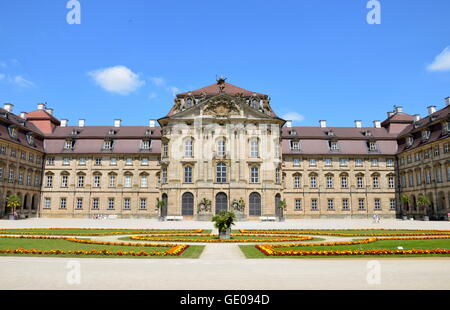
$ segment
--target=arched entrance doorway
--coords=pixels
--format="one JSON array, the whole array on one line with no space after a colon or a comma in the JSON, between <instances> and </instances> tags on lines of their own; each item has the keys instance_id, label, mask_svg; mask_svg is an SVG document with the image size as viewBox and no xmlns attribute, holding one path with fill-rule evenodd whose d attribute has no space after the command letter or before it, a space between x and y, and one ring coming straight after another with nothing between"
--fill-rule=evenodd
<instances>
[{"instance_id":1,"label":"arched entrance doorway","mask_svg":"<svg viewBox=\"0 0 450 310\"><path fill-rule=\"evenodd\" d=\"M182 197L182 216L194 216L194 196L192 193L188 192L186 193L184 193Z\"/></svg>"},{"instance_id":2,"label":"arched entrance doorway","mask_svg":"<svg viewBox=\"0 0 450 310\"><path fill-rule=\"evenodd\" d=\"M283 216L283 211L284 211L282 207L280 207L281 197L280 193L275 196L275 213L277 217L282 218Z\"/></svg>"},{"instance_id":3,"label":"arched entrance doorway","mask_svg":"<svg viewBox=\"0 0 450 310\"><path fill-rule=\"evenodd\" d=\"M253 192L255 193L251 193L249 199L249 215L252 216L261 216L261 197L259 193Z\"/></svg>"},{"instance_id":4,"label":"arched entrance doorway","mask_svg":"<svg viewBox=\"0 0 450 310\"><path fill-rule=\"evenodd\" d=\"M227 195L224 193L218 193L216 196L215 207L216 205L216 215L221 213L223 211L227 211L228 209L228 202Z\"/></svg>"},{"instance_id":5,"label":"arched entrance doorway","mask_svg":"<svg viewBox=\"0 0 450 310\"><path fill-rule=\"evenodd\" d=\"M168 198L167 194L163 193L165 194L162 194L162 201L164 201L164 206L161 207L161 217L166 217L168 213Z\"/></svg>"}]
</instances>

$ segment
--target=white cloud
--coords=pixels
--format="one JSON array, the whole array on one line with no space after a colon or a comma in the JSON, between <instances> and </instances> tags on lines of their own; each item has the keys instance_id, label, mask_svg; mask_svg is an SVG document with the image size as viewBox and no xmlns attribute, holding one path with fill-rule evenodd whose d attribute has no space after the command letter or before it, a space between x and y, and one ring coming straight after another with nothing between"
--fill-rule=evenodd
<instances>
[{"instance_id":1,"label":"white cloud","mask_svg":"<svg viewBox=\"0 0 450 310\"><path fill-rule=\"evenodd\" d=\"M157 96L157 94L153 92L151 92L148 97L151 101L152 100L156 98Z\"/></svg>"},{"instance_id":2,"label":"white cloud","mask_svg":"<svg viewBox=\"0 0 450 310\"><path fill-rule=\"evenodd\" d=\"M161 77L151 77L150 79L153 84L158 87L164 88L167 91L171 92L174 97L176 96L176 94L180 92L180 89L174 86L167 86L167 80Z\"/></svg>"},{"instance_id":3,"label":"white cloud","mask_svg":"<svg viewBox=\"0 0 450 310\"><path fill-rule=\"evenodd\" d=\"M9 78L9 81L15 85L21 87L26 88L30 87L34 87L35 85L34 83L28 80L21 76L17 76Z\"/></svg>"},{"instance_id":4,"label":"white cloud","mask_svg":"<svg viewBox=\"0 0 450 310\"><path fill-rule=\"evenodd\" d=\"M116 93L122 95L127 95L135 91L145 84L145 82L139 79L139 75L133 72L125 66L117 66L94 71L88 73L94 80L97 84L105 90L112 93Z\"/></svg>"},{"instance_id":5,"label":"white cloud","mask_svg":"<svg viewBox=\"0 0 450 310\"><path fill-rule=\"evenodd\" d=\"M440 54L436 56L434 60L427 68L430 71L450 71L450 46L447 46Z\"/></svg>"},{"instance_id":6,"label":"white cloud","mask_svg":"<svg viewBox=\"0 0 450 310\"><path fill-rule=\"evenodd\" d=\"M282 117L283 119L288 120L300 122L304 120L305 118L304 116L296 112L291 112L284 114Z\"/></svg>"}]
</instances>

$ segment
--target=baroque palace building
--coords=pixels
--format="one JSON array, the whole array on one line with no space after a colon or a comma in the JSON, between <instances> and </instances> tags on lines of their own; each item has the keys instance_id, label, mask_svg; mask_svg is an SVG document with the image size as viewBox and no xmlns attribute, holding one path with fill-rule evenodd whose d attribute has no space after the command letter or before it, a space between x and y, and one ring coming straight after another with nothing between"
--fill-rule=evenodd
<instances>
[{"instance_id":1,"label":"baroque palace building","mask_svg":"<svg viewBox=\"0 0 450 310\"><path fill-rule=\"evenodd\" d=\"M242 89L219 79L218 83L193 91L177 95L173 107L166 116L158 120L150 120L148 126L124 126L118 118L112 126L86 126L85 119L70 127L67 119L58 120L45 104L39 104L36 111L14 115L12 103L0 110L0 215L6 215L6 197L17 194L23 202L19 212L24 217L69 217L86 218L98 215L116 216L120 218L157 218L161 216L181 216L185 219L210 219L214 214L240 206L239 217L243 219L258 219L262 216L283 216L287 218L367 218L376 213L385 218L405 216L421 219L426 215L433 219L447 220L450 212L449 112L450 98L446 98L446 107L438 111L432 105L426 118L404 113L399 106L382 122L375 120L372 127L363 127L361 121L355 121L354 127L330 127L323 119L317 127L293 127L291 121L280 119L272 109L267 95ZM421 195L427 196L432 203L423 209L416 202ZM400 196L410 196L409 203L401 203ZM284 201L286 209L280 207Z\"/></svg>"}]
</instances>

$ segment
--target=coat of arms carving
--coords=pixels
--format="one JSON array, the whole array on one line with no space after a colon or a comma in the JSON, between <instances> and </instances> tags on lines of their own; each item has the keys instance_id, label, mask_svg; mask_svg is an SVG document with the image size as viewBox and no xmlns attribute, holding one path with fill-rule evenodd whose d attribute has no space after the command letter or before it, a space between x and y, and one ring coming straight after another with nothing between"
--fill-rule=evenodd
<instances>
[{"instance_id":1,"label":"coat of arms carving","mask_svg":"<svg viewBox=\"0 0 450 310\"><path fill-rule=\"evenodd\" d=\"M222 116L239 115L240 110L239 110L238 106L234 103L226 100L220 100L212 102L205 107L203 114L205 115Z\"/></svg>"}]
</instances>

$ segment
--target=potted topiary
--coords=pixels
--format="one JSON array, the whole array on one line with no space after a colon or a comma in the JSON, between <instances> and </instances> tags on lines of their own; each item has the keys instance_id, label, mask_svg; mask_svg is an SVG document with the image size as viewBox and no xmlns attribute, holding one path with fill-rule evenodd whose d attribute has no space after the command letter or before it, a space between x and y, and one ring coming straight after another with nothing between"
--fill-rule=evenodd
<instances>
[{"instance_id":1,"label":"potted topiary","mask_svg":"<svg viewBox=\"0 0 450 310\"><path fill-rule=\"evenodd\" d=\"M412 201L411 197L405 194L401 194L403 195L400 195L400 199L402 204L401 215L403 220L407 220L408 218L405 214L405 209L409 209L409 205L410 205Z\"/></svg>"},{"instance_id":2,"label":"potted topiary","mask_svg":"<svg viewBox=\"0 0 450 310\"><path fill-rule=\"evenodd\" d=\"M245 220L244 212L246 204L245 203L244 199L241 197L239 200L235 199L233 201L231 205L232 206L232 210L236 212L237 218L238 221L242 221Z\"/></svg>"},{"instance_id":3,"label":"potted topiary","mask_svg":"<svg viewBox=\"0 0 450 310\"><path fill-rule=\"evenodd\" d=\"M203 198L199 203L198 205L197 212L197 220L204 221L202 220L206 220L209 221L211 218L212 204L211 200L207 198Z\"/></svg>"},{"instance_id":4,"label":"potted topiary","mask_svg":"<svg viewBox=\"0 0 450 310\"><path fill-rule=\"evenodd\" d=\"M17 216L18 217L15 211L15 209L20 207L21 206L21 202L19 197L15 195L11 195L7 197L7 208L12 209L12 213L10 213L9 218L9 220L17 220Z\"/></svg>"},{"instance_id":5,"label":"potted topiary","mask_svg":"<svg viewBox=\"0 0 450 310\"><path fill-rule=\"evenodd\" d=\"M223 240L224 239L230 239L231 237L231 226L236 224L234 224L234 223L236 219L236 214L232 211L222 211L220 214L213 217L212 221L215 222L215 227L218 229L219 233L219 239Z\"/></svg>"},{"instance_id":6,"label":"potted topiary","mask_svg":"<svg viewBox=\"0 0 450 310\"><path fill-rule=\"evenodd\" d=\"M431 205L431 201L427 196L423 195L419 195L417 201L417 206L422 209L424 213L423 220L425 221L429 221L429 217L427 211L428 208L427 207Z\"/></svg>"},{"instance_id":7,"label":"potted topiary","mask_svg":"<svg viewBox=\"0 0 450 310\"><path fill-rule=\"evenodd\" d=\"M163 209L166 205L166 204L165 200L157 198L156 206L156 210L160 211L159 212L159 216L160 214L159 219L160 221L164 221L164 216L162 214L162 207Z\"/></svg>"},{"instance_id":8,"label":"potted topiary","mask_svg":"<svg viewBox=\"0 0 450 310\"><path fill-rule=\"evenodd\" d=\"M286 210L287 206L287 204L286 199L285 199L278 201L278 206L277 206L280 210L280 212L279 221L282 222L285 220L284 215L284 211Z\"/></svg>"}]
</instances>

